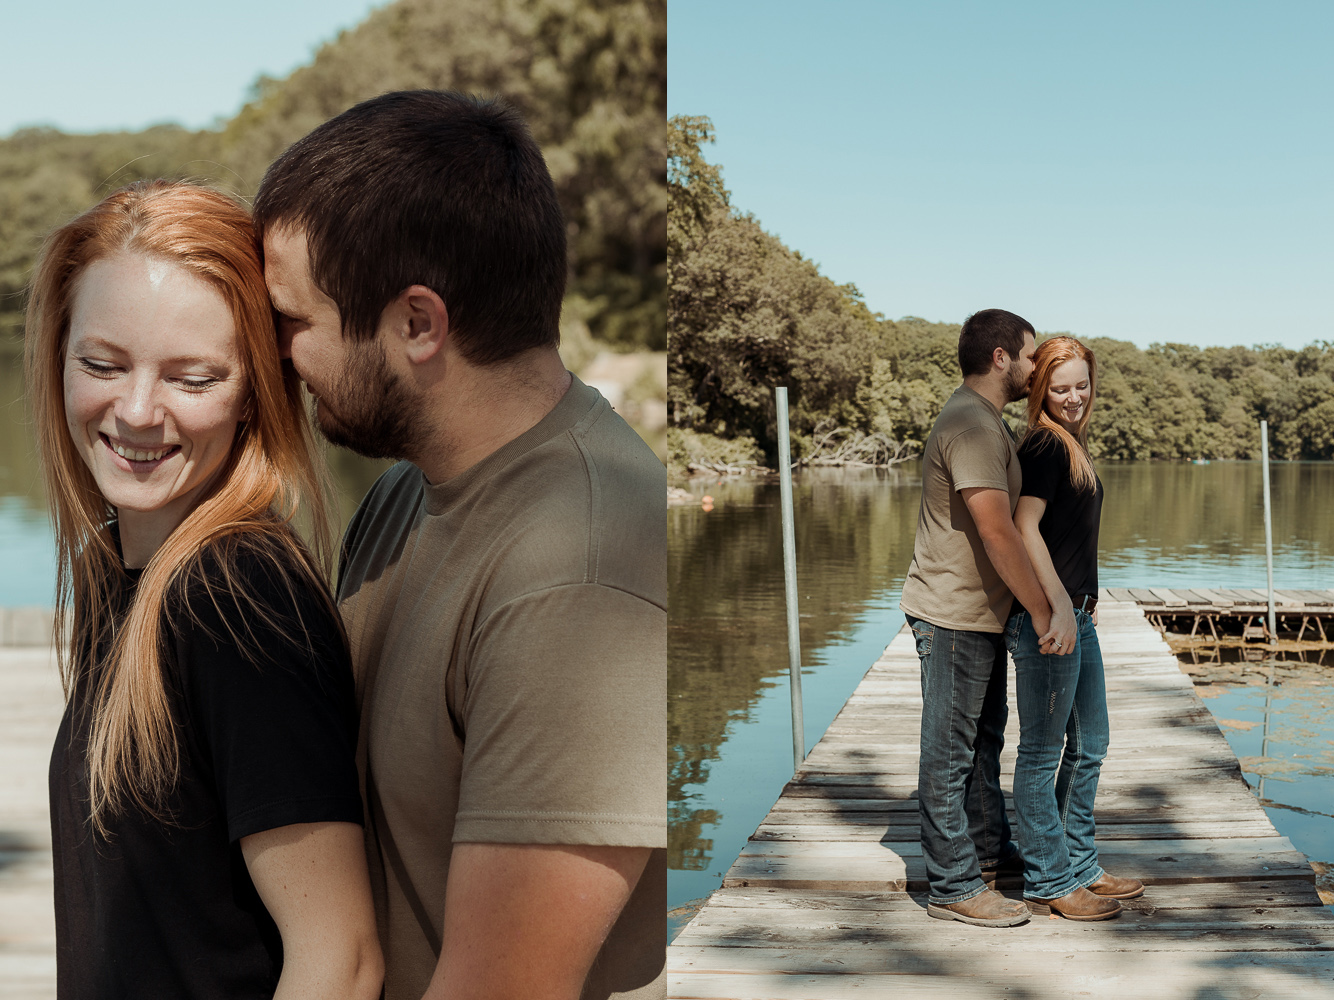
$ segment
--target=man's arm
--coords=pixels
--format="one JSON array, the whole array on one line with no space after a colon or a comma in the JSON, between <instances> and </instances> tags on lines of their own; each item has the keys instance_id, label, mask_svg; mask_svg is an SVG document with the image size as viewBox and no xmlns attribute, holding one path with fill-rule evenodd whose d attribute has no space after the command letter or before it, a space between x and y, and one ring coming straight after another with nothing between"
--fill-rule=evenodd
<instances>
[{"instance_id":1,"label":"man's arm","mask_svg":"<svg viewBox=\"0 0 1334 1000\"><path fill-rule=\"evenodd\" d=\"M993 488L972 487L960 490L992 565L1020 604L1032 614L1036 631L1040 638L1041 652L1051 652L1051 606L1029 560L1023 540L1012 519L1008 492Z\"/></svg>"},{"instance_id":2,"label":"man's arm","mask_svg":"<svg viewBox=\"0 0 1334 1000\"><path fill-rule=\"evenodd\" d=\"M1055 569L1048 548L1040 533L1040 522L1048 502L1036 496L1021 496L1015 511L1014 520L1021 536L1034 571L1053 609L1050 633L1058 652L1067 653L1074 648L1077 630L1071 599Z\"/></svg>"},{"instance_id":3,"label":"man's arm","mask_svg":"<svg viewBox=\"0 0 1334 1000\"><path fill-rule=\"evenodd\" d=\"M283 947L283 967L274 1000L373 1000L380 995L384 966L376 929L367 868L362 828L354 823L328 822L290 825L243 837L240 842L243 857L258 894L278 927Z\"/></svg>"},{"instance_id":4,"label":"man's arm","mask_svg":"<svg viewBox=\"0 0 1334 1000\"><path fill-rule=\"evenodd\" d=\"M423 1000L577 1000L595 957L634 888L650 855L650 848L562 845L528 845L460 843L452 850L446 896L441 955Z\"/></svg>"}]
</instances>

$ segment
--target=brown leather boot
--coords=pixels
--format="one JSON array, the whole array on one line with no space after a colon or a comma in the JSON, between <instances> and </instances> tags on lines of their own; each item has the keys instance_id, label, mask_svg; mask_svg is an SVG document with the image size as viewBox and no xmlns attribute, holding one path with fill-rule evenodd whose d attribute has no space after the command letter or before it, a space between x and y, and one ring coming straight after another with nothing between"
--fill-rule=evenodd
<instances>
[{"instance_id":1,"label":"brown leather boot","mask_svg":"<svg viewBox=\"0 0 1334 1000\"><path fill-rule=\"evenodd\" d=\"M1078 888L1063 896L1045 901L1053 912L1071 920L1090 921L1110 919L1119 915L1122 909L1121 904L1114 899L1096 895L1085 888Z\"/></svg>"},{"instance_id":2,"label":"brown leather boot","mask_svg":"<svg viewBox=\"0 0 1334 1000\"><path fill-rule=\"evenodd\" d=\"M1144 885L1138 880L1113 876L1105 872L1099 879L1087 886L1090 891L1097 895L1108 898L1121 899L1127 899L1139 897L1144 893Z\"/></svg>"},{"instance_id":3,"label":"brown leather boot","mask_svg":"<svg viewBox=\"0 0 1334 1000\"><path fill-rule=\"evenodd\" d=\"M971 925L1001 927L1022 924L1030 918L1030 912L1023 902L1006 898L994 890L986 889L982 893L962 901L946 904L928 903L927 910L928 916L942 919L957 920Z\"/></svg>"}]
</instances>

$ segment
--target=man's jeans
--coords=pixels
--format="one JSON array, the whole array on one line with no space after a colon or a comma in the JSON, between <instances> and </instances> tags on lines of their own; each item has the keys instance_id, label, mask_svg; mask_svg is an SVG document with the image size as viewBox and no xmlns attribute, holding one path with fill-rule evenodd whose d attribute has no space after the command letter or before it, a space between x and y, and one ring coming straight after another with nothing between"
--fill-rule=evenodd
<instances>
[{"instance_id":1,"label":"man's jeans","mask_svg":"<svg viewBox=\"0 0 1334 1000\"><path fill-rule=\"evenodd\" d=\"M1042 655L1030 616L1022 610L1010 617L1004 637L1016 664L1016 686L1021 732L1014 783L1014 796L1020 843L1025 861L1025 897L1051 900L1093 883L1104 873L1098 863L1093 812L1101 763L1108 749L1109 731L1102 654L1090 615L1076 610L1077 641L1068 655Z\"/></svg>"},{"instance_id":2,"label":"man's jeans","mask_svg":"<svg viewBox=\"0 0 1334 1000\"><path fill-rule=\"evenodd\" d=\"M944 628L909 615L906 620L913 631L921 663L923 702L918 790L921 831L931 902L939 904L963 901L985 891L980 869L1006 862L1014 853L1000 780L1000 758L1007 715L1006 693L1007 665L1003 635Z\"/></svg>"}]
</instances>

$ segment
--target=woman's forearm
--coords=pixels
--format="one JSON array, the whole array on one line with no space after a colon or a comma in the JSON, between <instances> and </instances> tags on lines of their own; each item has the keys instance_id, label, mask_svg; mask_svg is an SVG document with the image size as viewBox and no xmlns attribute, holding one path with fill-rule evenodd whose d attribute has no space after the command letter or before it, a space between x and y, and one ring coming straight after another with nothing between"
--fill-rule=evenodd
<instances>
[{"instance_id":1,"label":"woman's forearm","mask_svg":"<svg viewBox=\"0 0 1334 1000\"><path fill-rule=\"evenodd\" d=\"M1056 571L1046 544L1036 525L1030 525L1021 523L1017 525L1027 553L1036 575L1054 611L1063 605L1072 606L1069 596Z\"/></svg>"}]
</instances>

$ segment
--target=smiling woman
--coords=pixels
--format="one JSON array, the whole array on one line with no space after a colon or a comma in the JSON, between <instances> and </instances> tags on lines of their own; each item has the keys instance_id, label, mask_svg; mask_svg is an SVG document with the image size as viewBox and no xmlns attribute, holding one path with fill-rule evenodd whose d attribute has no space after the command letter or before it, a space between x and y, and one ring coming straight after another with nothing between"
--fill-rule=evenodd
<instances>
[{"instance_id":1,"label":"smiling woman","mask_svg":"<svg viewBox=\"0 0 1334 1000\"><path fill-rule=\"evenodd\" d=\"M75 287L64 375L66 414L71 438L106 501L117 510L125 567L142 568L198 501L230 455L247 397L246 380L237 349L236 325L220 291L182 266L128 251L90 264Z\"/></svg>"},{"instance_id":2,"label":"smiling woman","mask_svg":"<svg viewBox=\"0 0 1334 1000\"><path fill-rule=\"evenodd\" d=\"M289 524L299 507L323 526L322 494L295 374L281 363L257 242L247 211L205 187L156 181L131 185L52 233L36 270L28 315L25 368L58 546L57 631L73 638L60 652L66 704L50 767L59 993L105 999L150 996L270 998L276 994L370 998L379 994L382 967L362 846L362 809L353 757L355 714L346 642L319 563Z\"/></svg>"}]
</instances>

